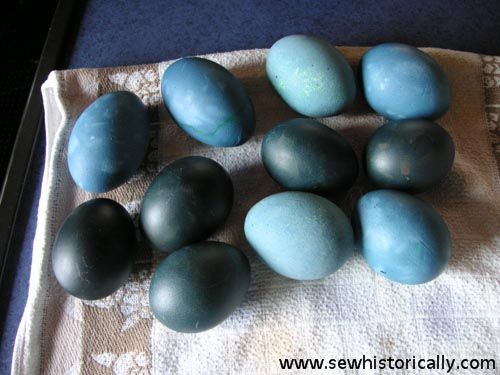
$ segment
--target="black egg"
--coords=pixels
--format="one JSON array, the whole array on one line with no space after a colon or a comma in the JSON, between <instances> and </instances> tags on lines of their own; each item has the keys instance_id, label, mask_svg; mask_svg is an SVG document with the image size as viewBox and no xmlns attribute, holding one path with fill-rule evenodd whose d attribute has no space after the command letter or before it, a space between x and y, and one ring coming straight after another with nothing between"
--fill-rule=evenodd
<instances>
[{"instance_id":1,"label":"black egg","mask_svg":"<svg viewBox=\"0 0 500 375\"><path fill-rule=\"evenodd\" d=\"M452 166L455 152L453 141L447 131L435 123L427 120L401 120L387 123L378 129L370 139L365 150L365 166L368 177L377 187L395 189L416 193L424 191L438 184L448 173Z\"/></svg>"},{"instance_id":2,"label":"black egg","mask_svg":"<svg viewBox=\"0 0 500 375\"><path fill-rule=\"evenodd\" d=\"M205 157L193 156L179 159L164 168L150 185L143 199L140 215L140 223L142 231L153 247L161 251L172 251L192 243L205 239L219 227L230 213L233 200L233 186L229 175L224 168L214 161Z\"/></svg>"},{"instance_id":3,"label":"black egg","mask_svg":"<svg viewBox=\"0 0 500 375\"><path fill-rule=\"evenodd\" d=\"M149 300L151 309L154 315L162 324L178 332L200 332L211 328L219 324L231 314L243 300L250 283L250 267L246 256L239 250L227 244L216 242L201 242L181 249L168 256L158 267L153 275L150 287Z\"/></svg>"},{"instance_id":4,"label":"black egg","mask_svg":"<svg viewBox=\"0 0 500 375\"><path fill-rule=\"evenodd\" d=\"M52 251L52 265L55 276L61 286L70 294L81 299L92 300L103 298L111 294L125 283L132 270L136 247L135 229L131 218L126 210L119 204L113 200L100 198L88 201L78 206L64 222L56 238Z\"/></svg>"},{"instance_id":5,"label":"black egg","mask_svg":"<svg viewBox=\"0 0 500 375\"><path fill-rule=\"evenodd\" d=\"M337 132L315 120L303 118L297 118L280 123L265 134L262 145L261 154L264 166L270 175L280 184L289 190L299 190L325 194L339 192L348 189L354 182L358 174L358 165L355 153L348 141Z\"/></svg>"}]
</instances>

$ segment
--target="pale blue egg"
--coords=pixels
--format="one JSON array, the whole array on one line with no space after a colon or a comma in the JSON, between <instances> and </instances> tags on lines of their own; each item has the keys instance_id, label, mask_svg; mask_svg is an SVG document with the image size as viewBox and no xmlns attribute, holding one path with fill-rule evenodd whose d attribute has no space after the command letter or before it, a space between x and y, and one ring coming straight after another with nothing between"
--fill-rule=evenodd
<instances>
[{"instance_id":1,"label":"pale blue egg","mask_svg":"<svg viewBox=\"0 0 500 375\"><path fill-rule=\"evenodd\" d=\"M342 54L326 40L308 35L291 35L283 38L274 43L267 56L266 63L267 76L278 93L289 106L300 114L311 117L321 117L330 116L343 111L354 102L356 91L355 77L349 64Z\"/></svg>"},{"instance_id":2,"label":"pale blue egg","mask_svg":"<svg viewBox=\"0 0 500 375\"><path fill-rule=\"evenodd\" d=\"M311 280L323 278L331 274L340 268L352 254L354 246L352 228L348 219L341 209L327 199L311 193L301 192L283 192L266 197L253 206L246 216L244 227L245 235L249 243L263 261L274 271L286 277L298 280Z\"/></svg>"}]
</instances>

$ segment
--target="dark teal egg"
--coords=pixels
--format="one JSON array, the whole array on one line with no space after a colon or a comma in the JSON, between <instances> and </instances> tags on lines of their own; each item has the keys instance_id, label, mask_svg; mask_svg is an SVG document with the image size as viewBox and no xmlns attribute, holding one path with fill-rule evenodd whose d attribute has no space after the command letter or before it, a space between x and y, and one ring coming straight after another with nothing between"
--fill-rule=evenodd
<instances>
[{"instance_id":1,"label":"dark teal egg","mask_svg":"<svg viewBox=\"0 0 500 375\"><path fill-rule=\"evenodd\" d=\"M213 160L198 156L192 156L179 159L166 166L152 182L143 198L140 215L140 223L142 231L153 247L161 251L172 251L187 245L204 239L214 232L223 222L229 214L232 206L233 198L233 187L231 179L225 169Z\"/></svg>"},{"instance_id":2,"label":"dark teal egg","mask_svg":"<svg viewBox=\"0 0 500 375\"><path fill-rule=\"evenodd\" d=\"M275 42L269 51L266 60L266 68L267 76L277 92L289 106L300 114L311 117L324 117L333 115L343 111L354 102L356 94L356 86L354 74L349 64L342 54L331 44L327 41L317 37L306 35L289 35Z\"/></svg>"},{"instance_id":3,"label":"dark teal egg","mask_svg":"<svg viewBox=\"0 0 500 375\"><path fill-rule=\"evenodd\" d=\"M92 300L103 298L111 294L124 284L131 272L136 250L136 244L135 229L131 218L126 210L118 203L109 199L100 198L87 201L79 206L66 218L57 235L52 251L52 267L57 280L62 287L70 294L81 299Z\"/></svg>"},{"instance_id":4,"label":"dark teal egg","mask_svg":"<svg viewBox=\"0 0 500 375\"><path fill-rule=\"evenodd\" d=\"M264 137L261 150L262 160L267 171L276 181L286 188L292 190L300 190L321 193L331 193L346 190L354 183L358 174L358 165L356 156L353 149L347 140L334 130L312 119L298 118L277 125L266 133Z\"/></svg>"},{"instance_id":5,"label":"dark teal egg","mask_svg":"<svg viewBox=\"0 0 500 375\"><path fill-rule=\"evenodd\" d=\"M432 57L416 48L411 46L395 43L384 43L369 49L362 58L361 65L362 76L365 96L370 106L377 112L385 117L395 120L425 118L433 119L441 117L448 110L451 100L451 90L449 81L443 69Z\"/></svg>"},{"instance_id":6,"label":"dark teal egg","mask_svg":"<svg viewBox=\"0 0 500 375\"><path fill-rule=\"evenodd\" d=\"M181 249L170 255L160 263L153 275L150 286L149 299L151 309L155 317L163 324L169 328L179 332L194 333L207 330L221 323L240 305L244 298L250 282L250 267L246 256L239 250L225 243L213 242L201 242Z\"/></svg>"},{"instance_id":7,"label":"dark teal egg","mask_svg":"<svg viewBox=\"0 0 500 375\"><path fill-rule=\"evenodd\" d=\"M352 254L354 246L352 227L347 217L334 203L320 196L304 192L281 192L267 197L255 204L248 213L245 219L244 230L247 240L258 255L272 270L288 278L299 280L313 280L323 278L338 270Z\"/></svg>"},{"instance_id":8,"label":"dark teal egg","mask_svg":"<svg viewBox=\"0 0 500 375\"><path fill-rule=\"evenodd\" d=\"M438 125L428 120L402 120L385 124L376 131L368 142L365 152L365 163L367 175L375 185L382 188L395 189L416 193L424 191L438 184L450 171L453 163L455 150L453 141L447 131Z\"/></svg>"},{"instance_id":9,"label":"dark teal egg","mask_svg":"<svg viewBox=\"0 0 500 375\"><path fill-rule=\"evenodd\" d=\"M104 95L96 100L84 110L77 120L69 138L68 151L68 166L72 177L77 185L88 192L103 192L111 190L126 182L138 169L145 156L149 141L149 123L147 111L140 99L131 92L120 91Z\"/></svg>"},{"instance_id":10,"label":"dark teal egg","mask_svg":"<svg viewBox=\"0 0 500 375\"><path fill-rule=\"evenodd\" d=\"M195 57L189 57L178 60L167 68L162 78L161 89L163 100L165 105L180 128L197 140L208 145L223 147L236 146L245 142L253 133L255 126L255 118L253 106L242 83L232 74L222 66L209 60Z\"/></svg>"},{"instance_id":11,"label":"dark teal egg","mask_svg":"<svg viewBox=\"0 0 500 375\"><path fill-rule=\"evenodd\" d=\"M436 210L429 204L411 195L402 192L391 190L378 190L367 193L357 203L354 217L356 244L367 263L374 271L391 280L405 284L420 284L430 281L439 276L446 266L451 256L451 238L447 226Z\"/></svg>"}]
</instances>

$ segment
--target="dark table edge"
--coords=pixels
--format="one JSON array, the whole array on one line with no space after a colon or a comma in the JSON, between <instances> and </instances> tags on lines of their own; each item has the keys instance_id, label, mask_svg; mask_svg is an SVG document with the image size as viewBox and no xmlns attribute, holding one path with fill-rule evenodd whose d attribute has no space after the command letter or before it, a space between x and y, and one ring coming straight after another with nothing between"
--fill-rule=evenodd
<instances>
[{"instance_id":1,"label":"dark table edge","mask_svg":"<svg viewBox=\"0 0 500 375\"><path fill-rule=\"evenodd\" d=\"M41 92L41 86L51 71L60 67L67 58L71 42L75 38L83 12L85 2L76 0L59 0L53 16L35 75L16 138L0 195L0 288L2 288L5 267L12 246L12 240L23 195L26 178L30 169L31 162L37 139L43 125L43 108Z\"/></svg>"}]
</instances>

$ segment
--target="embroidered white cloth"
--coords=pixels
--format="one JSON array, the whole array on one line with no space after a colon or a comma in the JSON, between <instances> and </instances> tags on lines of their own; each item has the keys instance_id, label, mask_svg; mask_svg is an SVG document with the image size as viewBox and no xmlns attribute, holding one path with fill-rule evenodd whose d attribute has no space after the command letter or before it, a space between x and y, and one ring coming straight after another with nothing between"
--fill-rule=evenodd
<instances>
[{"instance_id":1,"label":"embroidered white cloth","mask_svg":"<svg viewBox=\"0 0 500 375\"><path fill-rule=\"evenodd\" d=\"M263 133L278 122L297 116L278 97L267 82L264 66L266 50L252 50L210 55L206 57L225 66L243 81L253 101L257 117L257 131L248 142L237 148L214 148L203 145L188 137L175 125L162 105L159 90L160 77L170 62L138 66L52 72L43 86L47 145L45 167L35 240L28 301L17 335L12 368L14 374L147 374L281 374L279 359L294 358L332 359L368 357L427 358L442 354L450 358L495 358L499 367L500 335L500 184L498 162L500 151L500 58L447 50L425 49L444 66L452 84L453 100L450 111L438 122L450 132L457 147L453 170L442 184L422 196L440 212L450 228L453 242L453 254L449 267L437 280L420 286L405 286L389 282L372 272L358 254L337 272L322 281L298 282L277 276L258 260L244 239L242 227L245 214L254 203L279 189L262 168L259 149ZM251 261L252 283L244 303L223 323L214 329L198 334L181 334L171 331L152 318L148 306L149 279L161 256L142 247L135 271L128 283L110 297L96 302L83 302L64 293L55 281L50 266L50 251L59 226L75 206L92 197L103 196L118 200L136 217L143 193L156 173L173 159L189 155L204 155L221 163L231 174L235 187L235 202L230 218L212 238L227 242L243 249ZM67 140L75 119L90 102L102 94L118 90L130 90L141 97L151 113L151 143L146 159L137 175L125 185L105 194L88 194L77 188L69 176L66 163ZM372 112L360 98L352 109L341 115L319 120L345 135L353 144L359 156L369 136L384 120ZM353 202L362 192L362 175L358 183L341 204L349 214ZM340 48L356 70L364 48ZM379 373L375 371L350 371L346 373Z\"/></svg>"}]
</instances>

